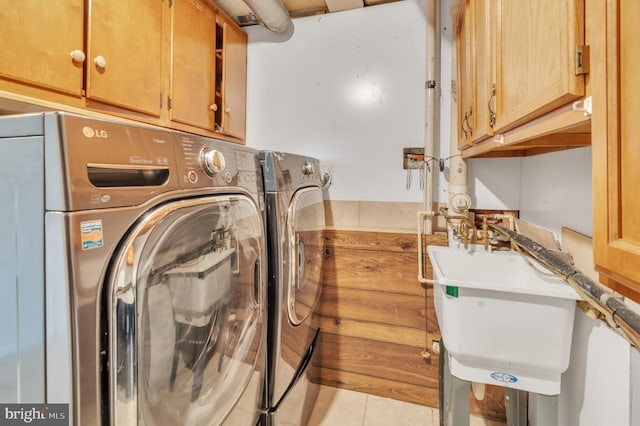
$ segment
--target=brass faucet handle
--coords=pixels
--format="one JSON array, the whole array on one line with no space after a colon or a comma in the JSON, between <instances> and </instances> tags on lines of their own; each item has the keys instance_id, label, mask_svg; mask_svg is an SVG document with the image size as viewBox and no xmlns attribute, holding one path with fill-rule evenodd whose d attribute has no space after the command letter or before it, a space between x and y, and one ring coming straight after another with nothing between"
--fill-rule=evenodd
<instances>
[{"instance_id":1,"label":"brass faucet handle","mask_svg":"<svg viewBox=\"0 0 640 426\"><path fill-rule=\"evenodd\" d=\"M461 243L465 244L469 243L473 243L477 240L476 231L474 224L465 218L461 218L457 226L457 232L461 239ZM469 235L471 231L473 234Z\"/></svg>"},{"instance_id":2,"label":"brass faucet handle","mask_svg":"<svg viewBox=\"0 0 640 426\"><path fill-rule=\"evenodd\" d=\"M460 220L457 225L457 227L456 231L460 238L460 242L464 244L468 243L468 230L463 220Z\"/></svg>"},{"instance_id":3,"label":"brass faucet handle","mask_svg":"<svg viewBox=\"0 0 640 426\"><path fill-rule=\"evenodd\" d=\"M483 218L481 234L481 241L483 245L485 250L487 250L490 243L490 239L488 229L488 225L486 216L483 217Z\"/></svg>"}]
</instances>

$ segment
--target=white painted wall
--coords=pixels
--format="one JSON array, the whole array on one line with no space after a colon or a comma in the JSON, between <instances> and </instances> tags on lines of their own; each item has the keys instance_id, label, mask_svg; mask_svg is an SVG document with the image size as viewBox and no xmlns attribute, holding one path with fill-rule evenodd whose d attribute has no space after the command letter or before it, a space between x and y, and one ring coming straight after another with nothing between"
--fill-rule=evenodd
<instances>
[{"instance_id":1,"label":"white painted wall","mask_svg":"<svg viewBox=\"0 0 640 426\"><path fill-rule=\"evenodd\" d=\"M626 340L609 328L601 321L590 318L580 311L576 309L570 365L562 377L561 394L559 398L559 426L597 426L608 425L633 426L638 423L631 423L631 355L634 351ZM533 426L545 426L534 423Z\"/></svg>"},{"instance_id":2,"label":"white painted wall","mask_svg":"<svg viewBox=\"0 0 640 426\"><path fill-rule=\"evenodd\" d=\"M592 194L591 171L591 148L587 147L528 157L522 159L522 168L520 188L520 212L521 218L558 234L562 226L568 226L575 230L587 235L592 236Z\"/></svg>"},{"instance_id":3,"label":"white painted wall","mask_svg":"<svg viewBox=\"0 0 640 426\"><path fill-rule=\"evenodd\" d=\"M551 231L559 239L561 228L567 226L586 235L592 236L591 148L587 147L521 158L472 159L468 160L469 178L469 187L473 207L483 209L515 209L520 211L520 218Z\"/></svg>"},{"instance_id":4,"label":"white painted wall","mask_svg":"<svg viewBox=\"0 0 640 426\"><path fill-rule=\"evenodd\" d=\"M325 167L333 167L334 180L328 196L335 200L396 201L422 202L418 171L413 171L411 191L405 190L407 174L402 168L402 147L423 147L425 129L426 20L423 1L407 0L400 2L294 20L294 32L288 40L269 34L261 27L249 27L247 119L247 144L253 147L293 152L318 157Z\"/></svg>"}]
</instances>

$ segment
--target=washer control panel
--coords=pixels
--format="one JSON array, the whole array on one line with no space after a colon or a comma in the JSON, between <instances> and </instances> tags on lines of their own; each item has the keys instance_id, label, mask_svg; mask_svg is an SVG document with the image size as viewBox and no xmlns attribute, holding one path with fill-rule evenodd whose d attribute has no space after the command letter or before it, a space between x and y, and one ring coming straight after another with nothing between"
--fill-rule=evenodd
<instances>
[{"instance_id":1,"label":"washer control panel","mask_svg":"<svg viewBox=\"0 0 640 426\"><path fill-rule=\"evenodd\" d=\"M178 153L176 159L180 185L184 188L194 188L232 186L242 186L253 192L257 191L258 181L258 171L257 155L255 151L232 143L205 137L182 133L176 133Z\"/></svg>"},{"instance_id":2,"label":"washer control panel","mask_svg":"<svg viewBox=\"0 0 640 426\"><path fill-rule=\"evenodd\" d=\"M208 176L213 177L217 174L225 170L226 162L225 157L223 153L215 149L204 146L200 153L200 161L202 168Z\"/></svg>"}]
</instances>

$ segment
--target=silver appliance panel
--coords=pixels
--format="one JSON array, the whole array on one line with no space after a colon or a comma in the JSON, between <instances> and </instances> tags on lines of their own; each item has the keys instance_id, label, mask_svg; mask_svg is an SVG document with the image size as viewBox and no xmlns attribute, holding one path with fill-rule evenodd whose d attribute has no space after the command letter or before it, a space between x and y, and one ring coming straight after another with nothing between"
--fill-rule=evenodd
<instances>
[{"instance_id":1,"label":"silver appliance panel","mask_svg":"<svg viewBox=\"0 0 640 426\"><path fill-rule=\"evenodd\" d=\"M104 390L108 388L108 344L106 282L125 239L136 226L148 219L151 212L182 203L213 198L243 200L240 204L253 206L249 215L234 215L238 226L247 222L260 236L246 237L246 258L262 259L245 270L254 272L250 293L264 315L265 296L255 286L257 271L263 280L265 264L262 246L262 183L256 151L203 137L203 144L224 154L226 167L231 176L220 173L187 185L181 181L182 170L186 170L183 147L175 141L183 134L142 125L132 126L64 113L45 113L0 117L0 147L7 179L0 183L0 189L10 195L22 194L19 203L5 203L0 212L11 239L3 238L0 249L14 265L14 276L21 303L2 311L22 321L22 328L11 328L11 333L2 333L3 354L0 360L0 378L10 377L6 390L21 401L70 403L70 424L102 424L107 417ZM257 413L263 370L256 367L239 403L250 417ZM255 365L262 366L258 325L254 325L250 346L255 355ZM15 376L16 368L5 367L28 361L22 355L35 354L34 368L20 376ZM224 272L234 261L216 262ZM202 173L204 164L191 165L197 173ZM30 344L35 351L11 343ZM235 318L250 318L249 310ZM19 389L30 389L29 394L18 394ZM235 409L227 421L238 416ZM261 316L255 324L264 324ZM237 395L240 391L236 389L230 395ZM157 215L160 224L165 218Z\"/></svg>"},{"instance_id":2,"label":"silver appliance panel","mask_svg":"<svg viewBox=\"0 0 640 426\"><path fill-rule=\"evenodd\" d=\"M276 411L283 418L287 417L283 407L292 406L284 403L293 389L302 389L307 386L294 386L297 380L305 380L304 367L318 329L316 307L321 291L325 220L318 160L302 156L277 152L268 151L260 153L265 183L265 197L267 204L267 212L269 279L269 305L277 308L268 312L268 328L270 335L268 350L266 404L275 422Z\"/></svg>"},{"instance_id":3,"label":"silver appliance panel","mask_svg":"<svg viewBox=\"0 0 640 426\"><path fill-rule=\"evenodd\" d=\"M174 151L173 133L150 127L124 125L119 123L93 119L65 113L46 115L45 120L58 121L60 131L45 134L45 144L52 149L59 148L59 156L47 156L47 169L54 170L61 167L60 174L53 179L62 181L62 193L47 191L47 210L72 211L138 205L160 194L178 189Z\"/></svg>"}]
</instances>

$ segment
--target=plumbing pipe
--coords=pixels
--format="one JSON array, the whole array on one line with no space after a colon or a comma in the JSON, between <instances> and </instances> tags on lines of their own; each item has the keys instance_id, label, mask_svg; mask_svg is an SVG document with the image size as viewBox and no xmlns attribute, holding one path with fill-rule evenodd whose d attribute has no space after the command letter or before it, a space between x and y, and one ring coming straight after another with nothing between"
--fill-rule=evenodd
<instances>
[{"instance_id":1,"label":"plumbing pipe","mask_svg":"<svg viewBox=\"0 0 640 426\"><path fill-rule=\"evenodd\" d=\"M426 19L427 17L427 28L433 28L433 31L427 31L426 54L427 61L426 68L426 95L425 99L426 105L425 135L424 148L424 157L426 161L423 164L424 172L422 175L425 180L424 185L425 190L424 195L424 205L423 210L427 212L431 212L433 205L434 193L433 195L435 163L430 168L427 161L434 158L436 136L438 132L437 119L439 115L436 111L439 102L436 104L438 98L439 83L440 52L439 43L435 42L440 40L440 31L439 6L440 0L427 0ZM427 234L433 234L433 225L432 220L426 221L424 232Z\"/></svg>"},{"instance_id":2,"label":"plumbing pipe","mask_svg":"<svg viewBox=\"0 0 640 426\"><path fill-rule=\"evenodd\" d=\"M423 227L425 224L430 224L432 221L425 221L426 218L430 218L432 219L438 214L432 211L422 211L418 213L418 232L417 230L418 246L417 250L418 254L418 281L423 284L433 284L436 282L434 280L426 278L424 275L424 267L423 269L424 257L423 239L422 237L424 232Z\"/></svg>"},{"instance_id":3,"label":"plumbing pipe","mask_svg":"<svg viewBox=\"0 0 640 426\"><path fill-rule=\"evenodd\" d=\"M593 281L551 250L545 248L534 241L520 234L497 225L491 224L489 226L503 235L508 236L512 242L522 249L529 255L569 283L586 302L603 316L609 326L618 332L634 346L640 350L640 316L631 309L616 295L609 289Z\"/></svg>"},{"instance_id":4,"label":"plumbing pipe","mask_svg":"<svg viewBox=\"0 0 640 426\"><path fill-rule=\"evenodd\" d=\"M462 159L461 152L458 147L457 96L457 85L460 83L456 81L457 77L457 60L455 40L456 38L454 33L454 38L452 58L452 75L450 121L451 125L450 146L450 156L449 179L448 191L449 195L448 200L448 209L457 214L465 214L471 206L471 199L469 195L467 165L466 160Z\"/></svg>"},{"instance_id":5,"label":"plumbing pipe","mask_svg":"<svg viewBox=\"0 0 640 426\"><path fill-rule=\"evenodd\" d=\"M266 28L277 33L284 33L292 23L288 12L281 0L243 0L246 5L250 8Z\"/></svg>"}]
</instances>

